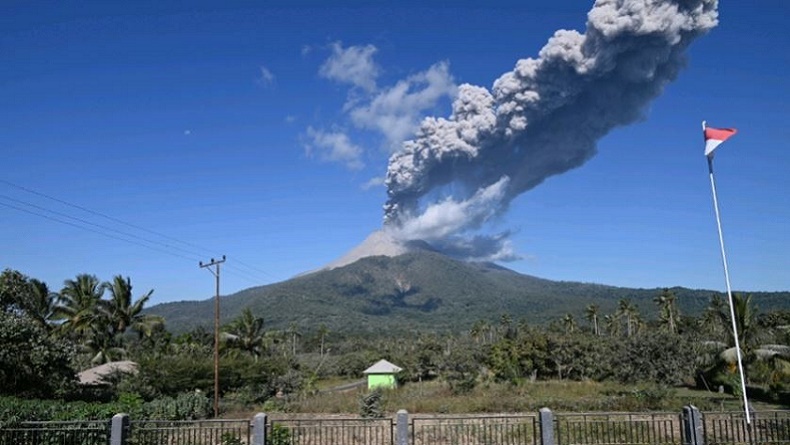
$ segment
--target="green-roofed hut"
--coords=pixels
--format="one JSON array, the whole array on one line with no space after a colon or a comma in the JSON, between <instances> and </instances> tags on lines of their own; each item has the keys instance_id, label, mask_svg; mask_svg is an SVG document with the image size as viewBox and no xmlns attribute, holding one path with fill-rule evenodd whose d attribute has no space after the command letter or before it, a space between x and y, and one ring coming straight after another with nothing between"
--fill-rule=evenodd
<instances>
[{"instance_id":1,"label":"green-roofed hut","mask_svg":"<svg viewBox=\"0 0 790 445\"><path fill-rule=\"evenodd\" d=\"M396 376L398 372L402 371L402 368L387 361L382 359L364 371L362 372L367 375L368 385L368 389L380 388L393 389L397 387L397 381Z\"/></svg>"}]
</instances>

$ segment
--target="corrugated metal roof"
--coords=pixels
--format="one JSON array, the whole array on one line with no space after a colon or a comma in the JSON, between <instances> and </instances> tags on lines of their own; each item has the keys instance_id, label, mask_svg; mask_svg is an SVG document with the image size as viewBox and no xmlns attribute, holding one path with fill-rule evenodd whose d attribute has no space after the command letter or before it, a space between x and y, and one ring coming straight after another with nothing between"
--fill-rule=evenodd
<instances>
[{"instance_id":1,"label":"corrugated metal roof","mask_svg":"<svg viewBox=\"0 0 790 445\"><path fill-rule=\"evenodd\" d=\"M115 362L109 362L96 367L85 370L79 373L78 376L81 384L95 385L101 383L104 377L116 372L127 373L137 373L137 363L130 361L117 361Z\"/></svg>"}]
</instances>

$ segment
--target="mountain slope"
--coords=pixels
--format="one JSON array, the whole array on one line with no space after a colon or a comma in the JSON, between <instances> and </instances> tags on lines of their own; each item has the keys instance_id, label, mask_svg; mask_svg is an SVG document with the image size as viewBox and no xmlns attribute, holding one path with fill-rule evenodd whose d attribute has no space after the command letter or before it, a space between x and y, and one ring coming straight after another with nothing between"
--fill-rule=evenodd
<instances>
[{"instance_id":1,"label":"mountain slope","mask_svg":"<svg viewBox=\"0 0 790 445\"><path fill-rule=\"evenodd\" d=\"M475 321L483 319L495 322L505 313L514 320L525 319L531 323L544 323L572 312L581 323L585 306L597 303L602 315L614 312L620 299L630 297L647 318L655 318L656 308L652 300L661 289L632 289L594 284L552 281L521 274L496 265L458 261L428 250L414 250L403 255L366 257L345 266L323 270L275 284L252 288L221 298L221 319L224 324L237 316L248 306L255 315L264 317L268 329L283 328L294 322L302 330L312 330L322 323L335 332L387 332L409 330L455 331L468 330ZM180 332L198 326L211 327L213 318L213 299L203 301L168 303L152 307L148 312L165 316L169 330ZM707 304L714 291L674 288L682 314L699 314ZM762 310L790 307L790 292L775 293L755 293L755 300Z\"/></svg>"}]
</instances>

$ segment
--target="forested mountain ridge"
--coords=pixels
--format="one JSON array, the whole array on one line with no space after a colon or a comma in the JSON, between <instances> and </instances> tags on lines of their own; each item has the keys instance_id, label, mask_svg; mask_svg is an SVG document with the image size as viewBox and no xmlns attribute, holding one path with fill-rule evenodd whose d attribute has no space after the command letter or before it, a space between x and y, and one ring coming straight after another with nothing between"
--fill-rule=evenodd
<instances>
[{"instance_id":1,"label":"forested mountain ridge","mask_svg":"<svg viewBox=\"0 0 790 445\"><path fill-rule=\"evenodd\" d=\"M597 305L601 314L614 313L621 299L630 299L648 320L657 317L657 308L653 300L663 289L634 289L587 283L553 281L522 274L491 263L471 263L455 260L435 252L419 250L392 257L384 256L366 257L346 266L319 271L274 284L250 288L221 298L221 321L225 323L239 316L244 308L250 308L255 315L264 318L267 328L284 328L291 325L308 328L322 324L335 332L357 333L364 332L394 332L406 330L447 331L467 330L476 320L496 321L506 314L514 320L525 320L530 323L541 324L571 314L582 320L586 306ZM175 332L183 332L198 326L212 327L214 306L212 298L201 301L184 301L154 305L147 312L165 317L168 329ZM699 315L709 303L711 297L721 292L672 287L681 315ZM762 311L790 308L790 292L744 292L754 295L754 301Z\"/></svg>"}]
</instances>

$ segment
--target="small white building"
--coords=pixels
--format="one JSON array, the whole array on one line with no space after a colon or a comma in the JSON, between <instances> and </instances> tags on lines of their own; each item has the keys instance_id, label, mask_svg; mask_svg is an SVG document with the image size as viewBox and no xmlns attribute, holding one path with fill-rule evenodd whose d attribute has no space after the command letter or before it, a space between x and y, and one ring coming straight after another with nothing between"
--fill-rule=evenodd
<instances>
[{"instance_id":1,"label":"small white building","mask_svg":"<svg viewBox=\"0 0 790 445\"><path fill-rule=\"evenodd\" d=\"M402 368L387 361L382 359L364 371L362 372L367 376L368 384L368 389L380 388L393 389L397 387L397 381L396 376L402 369Z\"/></svg>"}]
</instances>

